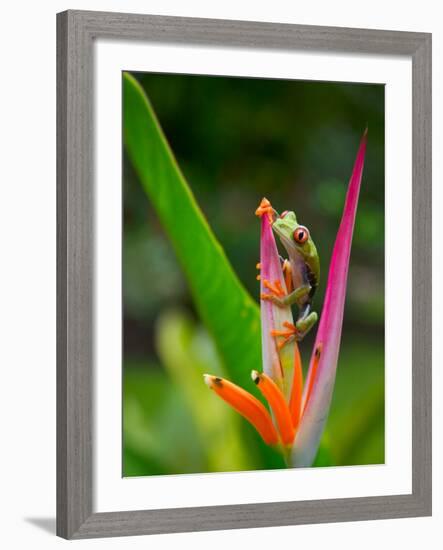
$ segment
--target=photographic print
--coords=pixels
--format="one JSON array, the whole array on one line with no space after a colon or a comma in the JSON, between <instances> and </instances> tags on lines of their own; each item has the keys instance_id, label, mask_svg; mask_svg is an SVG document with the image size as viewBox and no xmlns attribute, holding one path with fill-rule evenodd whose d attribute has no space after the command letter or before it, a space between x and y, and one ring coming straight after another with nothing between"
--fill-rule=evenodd
<instances>
[{"instance_id":1,"label":"photographic print","mask_svg":"<svg viewBox=\"0 0 443 550\"><path fill-rule=\"evenodd\" d=\"M385 462L384 275L384 84L373 84L126 72L122 74L123 110L123 477L380 464Z\"/></svg>"}]
</instances>

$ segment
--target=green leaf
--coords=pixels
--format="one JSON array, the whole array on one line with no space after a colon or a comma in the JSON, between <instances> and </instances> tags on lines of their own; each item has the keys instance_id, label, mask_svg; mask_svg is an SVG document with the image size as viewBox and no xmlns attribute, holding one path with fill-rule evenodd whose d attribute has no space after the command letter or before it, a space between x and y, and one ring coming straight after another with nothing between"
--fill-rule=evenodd
<instances>
[{"instance_id":1,"label":"green leaf","mask_svg":"<svg viewBox=\"0 0 443 550\"><path fill-rule=\"evenodd\" d=\"M258 306L244 288L232 268L220 244L217 240L199 207L178 165L157 120L152 107L141 86L131 74L123 73L123 113L124 141L129 157L152 204L171 242L188 282L194 301L202 320L214 338L230 379L248 389L252 389L250 371L261 367L260 330L260 318ZM260 231L257 224L257 236Z\"/></svg>"}]
</instances>

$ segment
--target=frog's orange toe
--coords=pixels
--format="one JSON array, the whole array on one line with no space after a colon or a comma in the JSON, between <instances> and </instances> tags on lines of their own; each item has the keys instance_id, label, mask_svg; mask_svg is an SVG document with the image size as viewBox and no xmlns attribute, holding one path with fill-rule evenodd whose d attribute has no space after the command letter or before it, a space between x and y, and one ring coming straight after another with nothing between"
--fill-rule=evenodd
<instances>
[{"instance_id":1,"label":"frog's orange toe","mask_svg":"<svg viewBox=\"0 0 443 550\"><path fill-rule=\"evenodd\" d=\"M271 294L277 297L284 297L286 294L282 286L281 281L277 280L272 283L268 280L267 279L263 279L263 287L267 289L271 292Z\"/></svg>"},{"instance_id":2,"label":"frog's orange toe","mask_svg":"<svg viewBox=\"0 0 443 550\"><path fill-rule=\"evenodd\" d=\"M277 347L280 351L287 343L293 340L293 338L297 336L298 332L296 326L288 322L284 322L283 325L286 330L270 330L270 334L275 337L281 337L284 339L277 343Z\"/></svg>"}]
</instances>

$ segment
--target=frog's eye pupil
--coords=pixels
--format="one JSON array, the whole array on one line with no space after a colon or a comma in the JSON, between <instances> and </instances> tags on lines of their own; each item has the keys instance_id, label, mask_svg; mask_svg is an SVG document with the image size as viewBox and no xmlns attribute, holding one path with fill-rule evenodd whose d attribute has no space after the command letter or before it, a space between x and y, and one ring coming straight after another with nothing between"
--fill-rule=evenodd
<instances>
[{"instance_id":1,"label":"frog's eye pupil","mask_svg":"<svg viewBox=\"0 0 443 550\"><path fill-rule=\"evenodd\" d=\"M303 244L308 240L309 236L309 232L307 228L303 226L300 226L294 231L293 236L295 241L300 244Z\"/></svg>"},{"instance_id":2,"label":"frog's eye pupil","mask_svg":"<svg viewBox=\"0 0 443 550\"><path fill-rule=\"evenodd\" d=\"M285 217L289 212L288 210L287 210L283 212L280 216L281 219Z\"/></svg>"}]
</instances>

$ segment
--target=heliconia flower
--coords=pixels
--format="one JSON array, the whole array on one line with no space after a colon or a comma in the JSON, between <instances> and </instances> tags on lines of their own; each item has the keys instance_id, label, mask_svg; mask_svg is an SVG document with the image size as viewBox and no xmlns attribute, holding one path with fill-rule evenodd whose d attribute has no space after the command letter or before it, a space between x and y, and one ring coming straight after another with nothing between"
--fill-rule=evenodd
<instances>
[{"instance_id":1,"label":"heliconia flower","mask_svg":"<svg viewBox=\"0 0 443 550\"><path fill-rule=\"evenodd\" d=\"M274 211L268 199L263 199L256 212L261 218L261 245L260 264L262 341L263 373L252 371L252 378L270 406L272 416L260 401L247 391L224 379L204 374L205 381L209 387L243 416L255 427L265 442L270 445L281 445L288 463L294 467L306 467L312 465L315 458L328 414L333 392L340 345L351 245L366 148L366 134L365 130L358 152L349 184L342 218L332 254L323 309L311 359L306 383L303 389L302 365L290 306L282 307L263 297L268 291L283 297L288 291L272 229Z\"/></svg>"},{"instance_id":2,"label":"heliconia flower","mask_svg":"<svg viewBox=\"0 0 443 550\"><path fill-rule=\"evenodd\" d=\"M301 359L297 343L294 337L294 327L291 306L281 307L269 300L261 299L261 327L263 372L273 379L282 391L289 406L294 427L298 426L300 417L303 382ZM272 227L274 211L269 201L264 197L255 213L261 217L260 266L261 297L269 291L278 295L284 296L288 291ZM280 336L283 340L277 341Z\"/></svg>"},{"instance_id":3,"label":"heliconia flower","mask_svg":"<svg viewBox=\"0 0 443 550\"><path fill-rule=\"evenodd\" d=\"M270 406L272 417L262 403L250 393L229 381L215 376L205 375L204 379L208 386L253 425L267 444L274 445L281 444L285 450L292 447L297 426L300 418L302 391L302 375L300 354L294 338L293 319L290 306L280 307L268 300L262 300L261 306L263 374L252 370L252 379ZM269 202L265 198L255 213L261 217L260 271L261 294L271 291L283 295L288 293L272 228L273 210ZM283 337L282 346L278 340Z\"/></svg>"}]
</instances>

